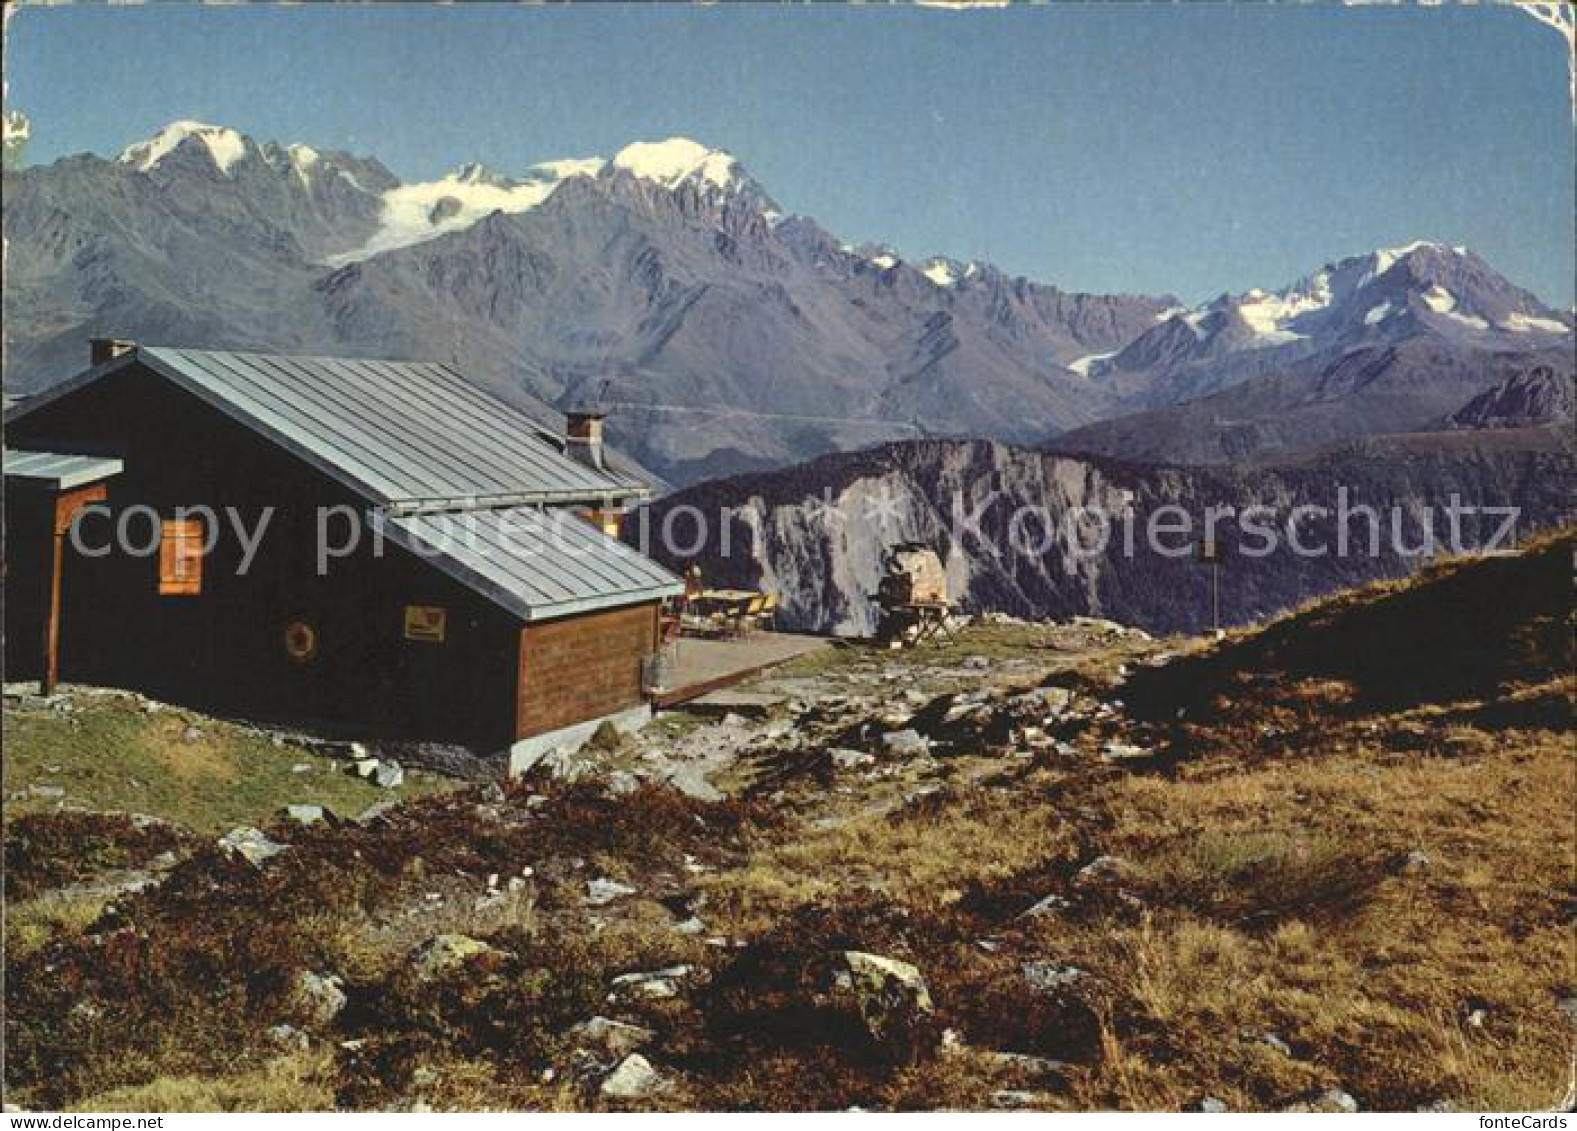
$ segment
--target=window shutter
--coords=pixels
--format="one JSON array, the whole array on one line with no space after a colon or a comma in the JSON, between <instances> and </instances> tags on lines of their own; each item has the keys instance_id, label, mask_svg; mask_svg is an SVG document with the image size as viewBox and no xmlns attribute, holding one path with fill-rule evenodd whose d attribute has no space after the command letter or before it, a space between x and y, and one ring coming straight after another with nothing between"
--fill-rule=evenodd
<instances>
[{"instance_id":1,"label":"window shutter","mask_svg":"<svg viewBox=\"0 0 1577 1131\"><path fill-rule=\"evenodd\" d=\"M204 532L202 520L194 519L164 520L161 525L159 593L163 595L197 595L201 593Z\"/></svg>"}]
</instances>

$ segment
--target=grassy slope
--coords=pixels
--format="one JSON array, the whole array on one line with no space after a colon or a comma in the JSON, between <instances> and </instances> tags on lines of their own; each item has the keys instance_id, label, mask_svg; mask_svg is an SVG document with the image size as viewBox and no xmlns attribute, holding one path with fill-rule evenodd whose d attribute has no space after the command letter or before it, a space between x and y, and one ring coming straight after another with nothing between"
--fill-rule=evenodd
<instances>
[{"instance_id":1,"label":"grassy slope","mask_svg":"<svg viewBox=\"0 0 1577 1131\"><path fill-rule=\"evenodd\" d=\"M345 764L196 713L163 706L148 713L130 695L67 691L72 711L7 702L4 712L4 813L6 828L6 945L12 955L33 951L54 934L81 932L97 919L113 895L113 881L126 870L143 868L162 852L184 857L203 839L242 824L267 826L289 804L316 804L352 818L378 801L421 796L446 787L444 779L418 771L408 773L399 791L387 791L347 774ZM125 815L147 815L170 823L169 827L138 828Z\"/></svg>"},{"instance_id":2,"label":"grassy slope","mask_svg":"<svg viewBox=\"0 0 1577 1131\"><path fill-rule=\"evenodd\" d=\"M1421 581L1347 595L1132 678L1120 692L1131 713L1067 733L1079 754L1027 757L981 745L926 770L887 760L868 773L782 779L770 803L703 805L649 790L618 801L560 789L528 819L524 789L493 805L463 793L416 802L375 827L295 831L293 851L261 874L199 860L98 927L137 926L113 952L64 925L51 949L12 960L10 985L33 987L10 1004L12 1084L23 1098L95 1107L376 1106L422 1101L455 1108L597 1106L564 1082L569 1024L605 1011L657 1028L652 1060L677 1084L658 1107L986 1107L995 1088L1036 1089L1038 1107L1175 1109L1214 1095L1236 1109L1279 1108L1340 1085L1368 1108L1534 1109L1559 1103L1568 1084L1573 1032L1558 1003L1577 993L1571 919L1573 827L1569 536L1511 562L1446 563ZM909 1064L872 1057L820 1003L813 977L842 946L912 959L963 1047ZM946 655L1023 663L1055 683L1109 687L1136 644L1067 656L1046 629L988 629ZM308 1055L271 1054L262 1029L289 1013L278 988L301 967L342 973L354 1006ZM400 979L401 957L414 942L445 929L492 939L509 952L435 995ZM613 973L691 962L711 985L664 1001L605 1000ZM809 675L912 666L898 687L925 687L927 654L842 651L819 657ZM707 931L750 943L725 950L673 932L660 894L704 894ZM1024 989L1026 962L1076 966L1087 973L1076 992L1044 999ZM589 874L629 879L642 893L590 918L578 897ZM516 874L528 862L535 873L520 897L485 911L472 908L490 873ZM1163 756L1138 771L1106 765L1092 755L1111 737L1152 745ZM1101 853L1129 862L1119 889L1080 882L1077 869ZM1047 1082L992 1050L1053 1056L1071 1062L1061 1082ZM1047 894L1068 902L1052 915L1021 914ZM82 1000L103 1011L87 1021L69 1009ZM365 1044L326 1056L351 1035Z\"/></svg>"},{"instance_id":3,"label":"grassy slope","mask_svg":"<svg viewBox=\"0 0 1577 1131\"><path fill-rule=\"evenodd\" d=\"M53 811L64 803L93 810L133 812L159 817L196 832L221 833L238 824L267 822L286 804L319 804L343 815L354 816L381 799L427 793L439 783L433 776L413 772L396 795L346 774L345 765L286 744L278 746L256 732L169 707L150 713L140 710L135 699L114 695L78 696L72 713L7 705L4 717L6 815ZM56 786L66 789L65 797L25 796L31 786ZM305 773L293 771L298 764L310 767Z\"/></svg>"}]
</instances>

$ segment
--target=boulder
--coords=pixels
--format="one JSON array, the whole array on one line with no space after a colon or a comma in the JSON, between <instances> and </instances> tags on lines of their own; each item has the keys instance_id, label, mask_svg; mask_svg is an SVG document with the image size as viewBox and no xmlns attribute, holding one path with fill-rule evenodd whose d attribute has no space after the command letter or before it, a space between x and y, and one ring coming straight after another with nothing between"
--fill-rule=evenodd
<instances>
[{"instance_id":1,"label":"boulder","mask_svg":"<svg viewBox=\"0 0 1577 1131\"><path fill-rule=\"evenodd\" d=\"M677 996L679 983L690 976L693 971L689 965L676 965L654 971L626 973L613 978L610 984L615 991L626 990L647 998L664 999Z\"/></svg>"},{"instance_id":2,"label":"boulder","mask_svg":"<svg viewBox=\"0 0 1577 1131\"><path fill-rule=\"evenodd\" d=\"M1309 1113L1313 1112L1334 1113L1356 1113L1361 1109L1355 1098L1341 1088L1331 1087L1309 1099L1288 1106L1284 1111L1290 1113Z\"/></svg>"},{"instance_id":3,"label":"boulder","mask_svg":"<svg viewBox=\"0 0 1577 1131\"><path fill-rule=\"evenodd\" d=\"M569 1036L581 1046L612 1061L626 1057L647 1044L655 1037L654 1031L644 1027L604 1017L599 1015L574 1026L569 1032Z\"/></svg>"},{"instance_id":4,"label":"boulder","mask_svg":"<svg viewBox=\"0 0 1577 1131\"><path fill-rule=\"evenodd\" d=\"M260 867L267 860L287 850L287 846L275 842L260 830L250 826L236 826L217 841L219 848L244 859L255 866Z\"/></svg>"},{"instance_id":5,"label":"boulder","mask_svg":"<svg viewBox=\"0 0 1577 1131\"><path fill-rule=\"evenodd\" d=\"M922 756L928 753L930 746L929 740L912 728L895 731L883 735L881 740L884 747L889 753L902 757Z\"/></svg>"},{"instance_id":6,"label":"boulder","mask_svg":"<svg viewBox=\"0 0 1577 1131\"><path fill-rule=\"evenodd\" d=\"M1044 897L1021 914L1025 917L1038 918L1057 914L1071 908L1071 901L1060 895L1053 893Z\"/></svg>"},{"instance_id":7,"label":"boulder","mask_svg":"<svg viewBox=\"0 0 1577 1131\"><path fill-rule=\"evenodd\" d=\"M639 1099L649 1095L663 1086L663 1079L646 1059L638 1053L630 1053L602 1082L598 1090L603 1097L614 1099Z\"/></svg>"},{"instance_id":8,"label":"boulder","mask_svg":"<svg viewBox=\"0 0 1577 1131\"><path fill-rule=\"evenodd\" d=\"M303 825L308 825L324 821L328 811L322 806L311 804L291 804L284 807L284 815L287 819Z\"/></svg>"},{"instance_id":9,"label":"boulder","mask_svg":"<svg viewBox=\"0 0 1577 1131\"><path fill-rule=\"evenodd\" d=\"M1327 1089L1317 1097L1314 1105L1317 1110L1323 1110L1346 1113L1356 1113L1361 1109L1354 1096L1343 1090L1335 1087Z\"/></svg>"},{"instance_id":10,"label":"boulder","mask_svg":"<svg viewBox=\"0 0 1577 1131\"><path fill-rule=\"evenodd\" d=\"M1000 1089L991 1094L991 1107L1001 1110L1031 1110L1046 1106L1051 1102L1051 1098L1047 1093L1034 1091L1011 1089Z\"/></svg>"},{"instance_id":11,"label":"boulder","mask_svg":"<svg viewBox=\"0 0 1577 1131\"><path fill-rule=\"evenodd\" d=\"M925 981L916 966L901 960L861 951L845 951L842 956L849 984L866 1029L875 1041L914 1053L923 1041L923 1035L934 1012L934 1005Z\"/></svg>"},{"instance_id":12,"label":"boulder","mask_svg":"<svg viewBox=\"0 0 1577 1131\"><path fill-rule=\"evenodd\" d=\"M1109 741L1102 746L1100 756L1103 761L1118 763L1147 759L1153 757L1153 752L1147 748L1131 744L1115 741Z\"/></svg>"},{"instance_id":13,"label":"boulder","mask_svg":"<svg viewBox=\"0 0 1577 1131\"><path fill-rule=\"evenodd\" d=\"M1005 705L1009 712L1018 718L1037 717L1048 723L1057 722L1069 714L1075 701L1075 695L1071 690L1061 687L1050 686L1037 688L1014 695L1007 699Z\"/></svg>"},{"instance_id":14,"label":"boulder","mask_svg":"<svg viewBox=\"0 0 1577 1131\"><path fill-rule=\"evenodd\" d=\"M640 781L635 774L621 770L609 773L605 785L605 790L611 797L619 797L626 796L635 792L640 788Z\"/></svg>"},{"instance_id":15,"label":"boulder","mask_svg":"<svg viewBox=\"0 0 1577 1131\"><path fill-rule=\"evenodd\" d=\"M989 1061L996 1067L1019 1076L1041 1081L1053 1081L1064 1083L1071 1067L1067 1062L1031 1054L1003 1051L993 1051L986 1054Z\"/></svg>"},{"instance_id":16,"label":"boulder","mask_svg":"<svg viewBox=\"0 0 1577 1131\"><path fill-rule=\"evenodd\" d=\"M592 906L602 906L623 897L635 894L638 890L633 887L605 877L600 877L588 881L585 902Z\"/></svg>"},{"instance_id":17,"label":"boulder","mask_svg":"<svg viewBox=\"0 0 1577 1131\"><path fill-rule=\"evenodd\" d=\"M404 778L404 769L395 761L379 761L377 766L372 775L373 782L380 788L391 789L397 788L403 784Z\"/></svg>"},{"instance_id":18,"label":"boulder","mask_svg":"<svg viewBox=\"0 0 1577 1131\"><path fill-rule=\"evenodd\" d=\"M347 1003L347 997L342 988L342 981L337 975L326 975L300 969L293 976L287 998L287 1008L293 1018L301 1023L321 1027L331 1025Z\"/></svg>"},{"instance_id":19,"label":"boulder","mask_svg":"<svg viewBox=\"0 0 1577 1131\"><path fill-rule=\"evenodd\" d=\"M1024 963L1021 969L1024 978L1031 988L1041 993L1056 993L1081 983L1089 977L1086 972L1075 966L1060 966L1053 963L1039 962Z\"/></svg>"},{"instance_id":20,"label":"boulder","mask_svg":"<svg viewBox=\"0 0 1577 1131\"><path fill-rule=\"evenodd\" d=\"M1135 873L1134 867L1127 861L1120 857L1109 855L1103 855L1096 858L1079 870L1075 877L1075 883L1094 886L1117 884L1132 878Z\"/></svg>"},{"instance_id":21,"label":"boulder","mask_svg":"<svg viewBox=\"0 0 1577 1131\"><path fill-rule=\"evenodd\" d=\"M310 1048L311 1040L307 1033L289 1024L281 1023L270 1027L265 1034L271 1047L282 1052L304 1052Z\"/></svg>"},{"instance_id":22,"label":"boulder","mask_svg":"<svg viewBox=\"0 0 1577 1131\"><path fill-rule=\"evenodd\" d=\"M407 970L421 980L437 979L462 966L477 956L502 953L484 942L461 934L447 933L433 937L414 948L407 957Z\"/></svg>"},{"instance_id":23,"label":"boulder","mask_svg":"<svg viewBox=\"0 0 1577 1131\"><path fill-rule=\"evenodd\" d=\"M589 758L573 750L554 748L545 752L534 762L522 770L522 774L534 770L544 773L551 780L567 783L572 783L593 772L594 764Z\"/></svg>"}]
</instances>

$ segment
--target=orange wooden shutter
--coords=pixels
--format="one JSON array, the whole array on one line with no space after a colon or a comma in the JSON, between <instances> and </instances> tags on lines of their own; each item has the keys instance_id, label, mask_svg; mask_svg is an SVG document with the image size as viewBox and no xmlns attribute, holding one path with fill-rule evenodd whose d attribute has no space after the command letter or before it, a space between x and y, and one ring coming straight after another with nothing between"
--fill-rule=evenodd
<instances>
[{"instance_id":1,"label":"orange wooden shutter","mask_svg":"<svg viewBox=\"0 0 1577 1131\"><path fill-rule=\"evenodd\" d=\"M163 520L161 527L159 594L164 595L196 595L201 593L204 530L201 520L187 519L183 520Z\"/></svg>"}]
</instances>

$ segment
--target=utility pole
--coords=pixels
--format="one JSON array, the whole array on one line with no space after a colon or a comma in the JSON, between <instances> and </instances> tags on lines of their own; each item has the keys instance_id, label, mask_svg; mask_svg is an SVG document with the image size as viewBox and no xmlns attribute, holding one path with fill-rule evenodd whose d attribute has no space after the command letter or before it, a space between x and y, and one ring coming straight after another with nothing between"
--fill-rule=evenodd
<instances>
[{"instance_id":1,"label":"utility pole","mask_svg":"<svg viewBox=\"0 0 1577 1131\"><path fill-rule=\"evenodd\" d=\"M1219 597L1219 579L1222 560L1221 546L1212 538L1208 538L1197 545L1197 554L1198 560L1209 565L1211 571L1212 623L1214 634L1218 640L1224 635L1221 627Z\"/></svg>"}]
</instances>

